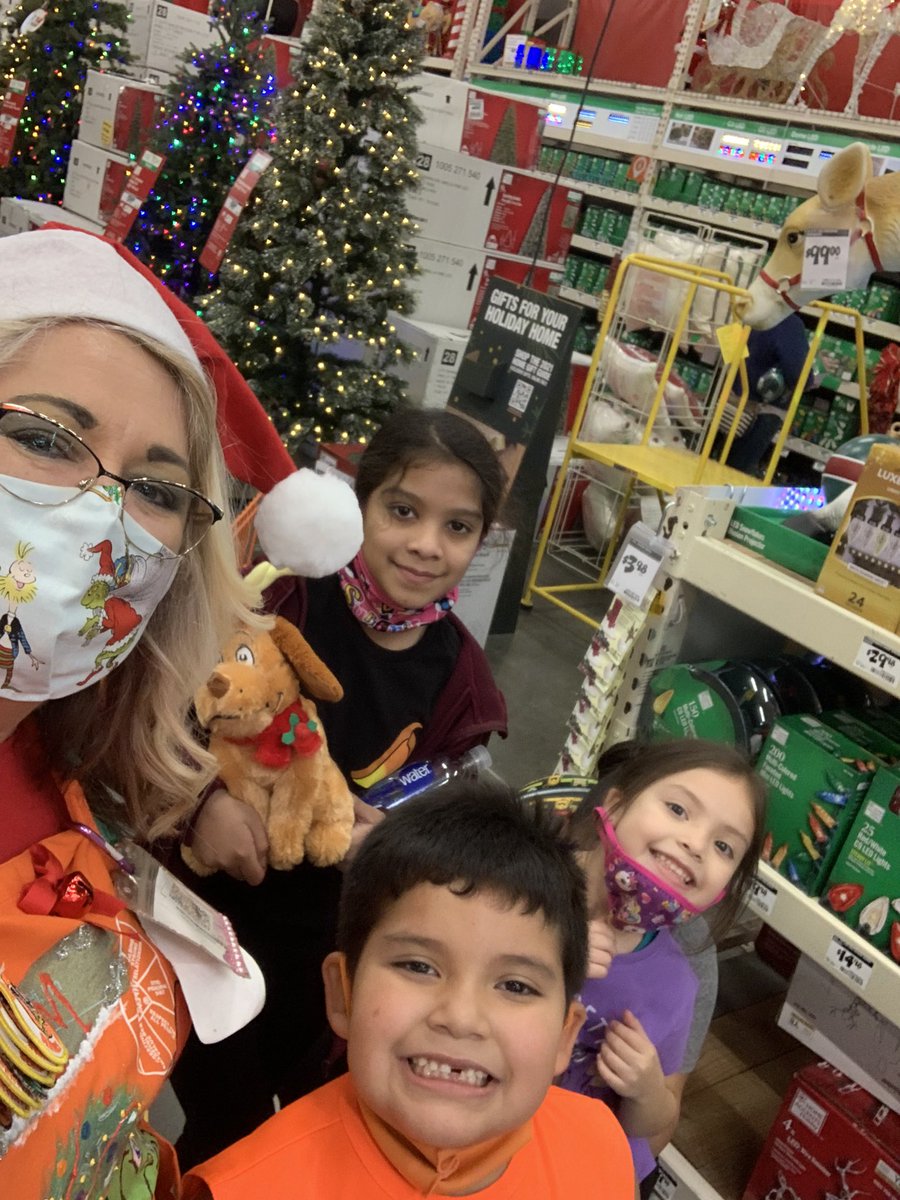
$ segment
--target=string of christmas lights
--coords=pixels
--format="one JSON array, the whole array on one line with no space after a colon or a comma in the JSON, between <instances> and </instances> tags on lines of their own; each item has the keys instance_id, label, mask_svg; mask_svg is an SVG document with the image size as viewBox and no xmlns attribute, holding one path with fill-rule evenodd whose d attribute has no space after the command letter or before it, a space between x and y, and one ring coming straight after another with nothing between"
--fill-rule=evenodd
<instances>
[{"instance_id":1,"label":"string of christmas lights","mask_svg":"<svg viewBox=\"0 0 900 1200\"><path fill-rule=\"evenodd\" d=\"M407 0L320 0L308 24L302 56L295 65L294 82L280 95L272 160L239 224L220 273L218 289L200 304L206 319L266 407L290 450L308 437L326 441L366 440L401 397L403 385L385 368L408 355L388 317L388 310L411 311L412 298L408 283L415 268L414 227L405 205L406 192L415 182L415 111L407 81L419 68L423 53L422 33L409 24Z\"/></svg>"},{"instance_id":2,"label":"string of christmas lights","mask_svg":"<svg viewBox=\"0 0 900 1200\"><path fill-rule=\"evenodd\" d=\"M89 68L117 69L130 60L126 30L129 17L126 5L105 0L23 0L8 11L5 23L15 31L0 47L0 93L12 78L28 82L25 106L17 128L10 163L0 174L0 195L61 204L71 145L80 115L86 73Z\"/></svg>"},{"instance_id":3,"label":"string of christmas lights","mask_svg":"<svg viewBox=\"0 0 900 1200\"><path fill-rule=\"evenodd\" d=\"M267 148L273 137L275 93L274 52L260 39L265 29L256 0L224 0L212 9L220 44L204 49L189 51L164 100L161 115L150 141L150 148L165 157L165 164L151 195L143 205L128 245L178 294L189 300L208 290L215 280L197 261L229 190L255 148Z\"/></svg>"}]
</instances>

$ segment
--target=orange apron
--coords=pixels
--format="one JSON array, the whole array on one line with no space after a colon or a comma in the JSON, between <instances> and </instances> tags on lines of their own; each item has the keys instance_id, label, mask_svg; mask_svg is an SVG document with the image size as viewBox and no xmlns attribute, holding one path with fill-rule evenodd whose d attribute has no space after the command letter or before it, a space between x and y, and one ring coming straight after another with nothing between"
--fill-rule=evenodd
<instances>
[{"instance_id":1,"label":"orange apron","mask_svg":"<svg viewBox=\"0 0 900 1200\"><path fill-rule=\"evenodd\" d=\"M9 1128L0 1127L0 1196L24 1200L172 1200L179 1195L179 1177L173 1149L147 1127L146 1112L171 1070L188 1029L187 1013L171 967L147 938L134 915L123 909L117 916L89 916L88 920L22 913L17 904L22 892L36 877L30 850L0 865L0 970L69 1050L69 1063L29 1117L14 1116ZM40 842L59 859L64 873L80 870L96 891L114 892L107 856L76 831L64 830ZM72 783L63 792L71 820L94 825L81 788Z\"/></svg>"}]
</instances>

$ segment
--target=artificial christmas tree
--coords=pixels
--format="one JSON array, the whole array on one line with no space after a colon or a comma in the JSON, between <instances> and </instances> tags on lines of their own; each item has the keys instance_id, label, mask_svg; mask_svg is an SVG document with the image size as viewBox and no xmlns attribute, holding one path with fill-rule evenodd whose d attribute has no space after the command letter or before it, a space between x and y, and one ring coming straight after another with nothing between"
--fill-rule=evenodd
<instances>
[{"instance_id":1,"label":"artificial christmas tree","mask_svg":"<svg viewBox=\"0 0 900 1200\"><path fill-rule=\"evenodd\" d=\"M71 144L80 113L85 75L89 67L115 69L129 61L126 31L128 12L126 5L103 0L25 0L9 9L4 20L11 36L0 45L0 94L14 80L25 82L24 108L16 130L8 164L0 168L0 195L57 203L61 203Z\"/></svg>"},{"instance_id":2,"label":"artificial christmas tree","mask_svg":"<svg viewBox=\"0 0 900 1200\"><path fill-rule=\"evenodd\" d=\"M260 0L219 0L211 10L220 44L187 52L182 70L172 84L163 103L163 113L148 146L165 159L163 169L128 238L129 247L179 295L188 300L209 288L214 279L197 261L230 188L255 147L267 146L272 134L272 113L275 97L274 54L260 38L265 29L259 13Z\"/></svg>"},{"instance_id":3,"label":"artificial christmas tree","mask_svg":"<svg viewBox=\"0 0 900 1200\"><path fill-rule=\"evenodd\" d=\"M423 52L421 33L409 24L407 0L321 0L307 24L304 50L295 68L295 83L281 95L272 161L239 224L219 277L219 287L202 305L206 319L266 407L290 450L307 436L326 441L365 439L401 397L403 385L385 369L405 354L389 321L388 310L409 311L413 302L407 283L415 264L405 198L417 175L414 170L416 113L406 81L417 71Z\"/></svg>"}]
</instances>

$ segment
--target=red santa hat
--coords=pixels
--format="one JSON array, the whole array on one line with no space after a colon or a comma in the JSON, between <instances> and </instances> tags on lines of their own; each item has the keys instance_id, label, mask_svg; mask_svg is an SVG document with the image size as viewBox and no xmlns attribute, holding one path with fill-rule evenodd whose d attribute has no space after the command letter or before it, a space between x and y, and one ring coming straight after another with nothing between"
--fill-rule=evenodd
<instances>
[{"instance_id":1,"label":"red santa hat","mask_svg":"<svg viewBox=\"0 0 900 1200\"><path fill-rule=\"evenodd\" d=\"M82 556L86 559L91 555L99 555L99 561L96 572L96 576L115 580L115 564L112 554L112 542L107 539L93 546L85 545L82 550Z\"/></svg>"},{"instance_id":2,"label":"red santa hat","mask_svg":"<svg viewBox=\"0 0 900 1200\"><path fill-rule=\"evenodd\" d=\"M333 572L354 557L362 541L362 520L353 492L343 481L304 469L298 471L257 398L202 320L164 285L122 245L99 236L53 223L31 232L0 238L0 293L3 297L2 318L8 320L50 317L99 320L137 331L159 342L183 359L187 368L211 380L216 392L219 435L228 469L238 479L265 493L254 520L261 545L271 563L300 575L319 576Z\"/></svg>"}]
</instances>

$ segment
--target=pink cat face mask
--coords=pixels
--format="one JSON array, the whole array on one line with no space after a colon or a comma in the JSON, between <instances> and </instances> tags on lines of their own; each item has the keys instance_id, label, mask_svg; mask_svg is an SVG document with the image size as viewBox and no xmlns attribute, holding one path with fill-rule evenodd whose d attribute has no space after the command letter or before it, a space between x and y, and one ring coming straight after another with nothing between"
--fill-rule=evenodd
<instances>
[{"instance_id":1,"label":"pink cat face mask","mask_svg":"<svg viewBox=\"0 0 900 1200\"><path fill-rule=\"evenodd\" d=\"M641 929L648 931L680 924L717 903L725 896L724 890L716 896L709 906L699 908L641 865L627 854L620 845L610 818L602 807L597 807L597 832L605 850L605 864L604 879L610 907L610 920L613 926L622 929Z\"/></svg>"}]
</instances>

